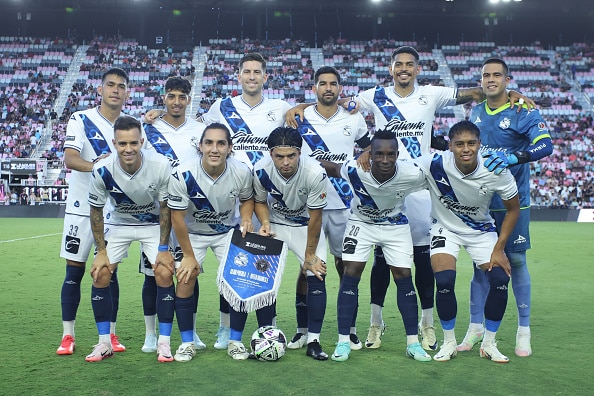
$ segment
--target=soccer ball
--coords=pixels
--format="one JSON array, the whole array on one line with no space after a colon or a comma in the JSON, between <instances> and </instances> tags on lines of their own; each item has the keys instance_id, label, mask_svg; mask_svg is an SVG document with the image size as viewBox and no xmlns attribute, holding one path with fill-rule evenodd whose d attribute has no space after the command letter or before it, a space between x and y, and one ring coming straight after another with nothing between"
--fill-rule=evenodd
<instances>
[{"instance_id":1,"label":"soccer ball","mask_svg":"<svg viewBox=\"0 0 594 396\"><path fill-rule=\"evenodd\" d=\"M253 333L250 344L251 346L253 356L262 361L275 361L281 358L285 353L287 344L285 335L281 330L274 326L262 326Z\"/></svg>"}]
</instances>

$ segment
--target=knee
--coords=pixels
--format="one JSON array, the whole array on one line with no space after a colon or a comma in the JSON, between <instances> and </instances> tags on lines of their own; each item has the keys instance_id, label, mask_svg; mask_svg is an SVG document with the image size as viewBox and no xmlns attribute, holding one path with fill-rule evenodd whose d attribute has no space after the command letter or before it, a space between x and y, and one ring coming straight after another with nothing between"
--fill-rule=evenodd
<instances>
[{"instance_id":1,"label":"knee","mask_svg":"<svg viewBox=\"0 0 594 396\"><path fill-rule=\"evenodd\" d=\"M162 266L157 266L154 271L154 275L156 285L160 287L168 287L172 285L173 283L173 276L169 270Z\"/></svg>"},{"instance_id":2,"label":"knee","mask_svg":"<svg viewBox=\"0 0 594 396\"><path fill-rule=\"evenodd\" d=\"M521 251L523 252L506 252L512 268L515 267L517 268L526 266L526 251Z\"/></svg>"},{"instance_id":3,"label":"knee","mask_svg":"<svg viewBox=\"0 0 594 396\"><path fill-rule=\"evenodd\" d=\"M411 270L410 268L406 268L390 266L391 271L394 278L395 279L399 279L409 277L413 276L412 275Z\"/></svg>"},{"instance_id":4,"label":"knee","mask_svg":"<svg viewBox=\"0 0 594 396\"><path fill-rule=\"evenodd\" d=\"M365 266L365 263L360 263L345 261L343 261L344 275L349 276L355 278L361 278L361 276Z\"/></svg>"},{"instance_id":5,"label":"knee","mask_svg":"<svg viewBox=\"0 0 594 396\"><path fill-rule=\"evenodd\" d=\"M499 289L502 286L506 286L509 284L510 278L504 271L501 267L494 266L491 271L487 271L487 276L490 287L491 288ZM504 289L507 290L507 287Z\"/></svg>"},{"instance_id":6,"label":"knee","mask_svg":"<svg viewBox=\"0 0 594 396\"><path fill-rule=\"evenodd\" d=\"M436 284L438 289L453 289L455 285L456 275L456 271L452 270L445 270L434 273Z\"/></svg>"}]
</instances>

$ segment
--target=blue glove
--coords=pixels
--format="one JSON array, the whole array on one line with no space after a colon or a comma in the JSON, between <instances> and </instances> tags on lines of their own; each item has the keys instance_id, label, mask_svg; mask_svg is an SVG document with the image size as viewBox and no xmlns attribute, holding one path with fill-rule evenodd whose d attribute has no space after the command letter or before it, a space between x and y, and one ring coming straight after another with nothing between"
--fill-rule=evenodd
<instances>
[{"instance_id":1,"label":"blue glove","mask_svg":"<svg viewBox=\"0 0 594 396\"><path fill-rule=\"evenodd\" d=\"M485 158L484 165L489 171L494 172L497 176L506 168L513 165L518 164L518 159L516 155L512 154L508 154L498 151L487 151L482 153L482 157Z\"/></svg>"}]
</instances>

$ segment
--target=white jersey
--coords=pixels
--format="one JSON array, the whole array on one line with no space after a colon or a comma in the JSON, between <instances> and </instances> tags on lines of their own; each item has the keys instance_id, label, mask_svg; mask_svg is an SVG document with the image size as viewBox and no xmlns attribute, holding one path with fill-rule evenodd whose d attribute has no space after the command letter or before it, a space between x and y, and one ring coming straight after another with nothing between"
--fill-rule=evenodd
<instances>
[{"instance_id":1,"label":"white jersey","mask_svg":"<svg viewBox=\"0 0 594 396\"><path fill-rule=\"evenodd\" d=\"M261 160L254 166L254 190L256 202L263 203L268 202L271 223L292 226L304 226L308 224L309 218L308 209L322 209L327 205L326 198L327 176L319 162L307 156L300 156L297 172L291 178L286 179L279 173L270 157Z\"/></svg>"},{"instance_id":2,"label":"white jersey","mask_svg":"<svg viewBox=\"0 0 594 396\"><path fill-rule=\"evenodd\" d=\"M342 164L354 158L354 147L356 142L365 149L370 143L366 122L360 113L352 114L340 106L335 114L328 119L319 114L315 106L310 106L304 110L304 121L298 121L298 130L303 138L304 144L301 152L318 160L325 160ZM349 186L343 179L328 177L327 196L327 209L342 209L349 208L352 197L352 192Z\"/></svg>"},{"instance_id":3,"label":"white jersey","mask_svg":"<svg viewBox=\"0 0 594 396\"><path fill-rule=\"evenodd\" d=\"M132 176L122 169L116 153L98 162L93 168L88 194L88 203L95 207L103 207L109 204L105 219L105 224L118 225L159 225L160 201L166 201L168 196L168 184L171 173L169 161L160 155L141 150L142 160L141 166Z\"/></svg>"},{"instance_id":4,"label":"white jersey","mask_svg":"<svg viewBox=\"0 0 594 396\"><path fill-rule=\"evenodd\" d=\"M395 93L393 86L385 87L379 86L366 90L358 95L358 101L363 111L373 112L377 129L386 129L395 133L399 140L399 159L413 159L430 152L432 127L436 111L444 107L456 104L457 89L432 85L421 86L415 85L414 91L409 96L401 97Z\"/></svg>"},{"instance_id":5,"label":"white jersey","mask_svg":"<svg viewBox=\"0 0 594 396\"><path fill-rule=\"evenodd\" d=\"M507 171L497 175L487 170L479 158L477 170L468 175L462 174L455 165L454 154L450 151L421 156L416 161L426 174L432 203L432 216L452 232L462 234L490 232L496 232L494 222L489 213L489 205L494 194L498 194L502 200L509 200L518 194L517 186L511 173Z\"/></svg>"},{"instance_id":6,"label":"white jersey","mask_svg":"<svg viewBox=\"0 0 594 396\"><path fill-rule=\"evenodd\" d=\"M260 103L253 107L249 106L243 99L241 95L231 98L217 99L206 114L202 116L203 122L208 125L217 122L228 126L231 132L235 158L246 163L251 168L261 158L269 156L267 142L268 135L276 128L284 125L284 115L291 107L288 103L279 99L269 99L264 97Z\"/></svg>"},{"instance_id":7,"label":"white jersey","mask_svg":"<svg viewBox=\"0 0 594 396\"><path fill-rule=\"evenodd\" d=\"M174 210L187 210L185 218L189 234L213 235L225 233L239 224L235 209L238 202L251 199L253 195L251 171L247 165L232 158L228 158L225 169L221 175L215 180L206 173L202 166L202 161L186 161L178 166L171 177L169 185L169 195L168 206Z\"/></svg>"},{"instance_id":8,"label":"white jersey","mask_svg":"<svg viewBox=\"0 0 594 396\"><path fill-rule=\"evenodd\" d=\"M173 168L185 161L190 160L199 161L200 157L198 151L198 147L200 139L205 128L205 125L192 119L186 118L184 123L177 128L166 122L160 116L152 125L144 123L143 128L146 134L146 146L147 150L156 152L168 158Z\"/></svg>"},{"instance_id":9,"label":"white jersey","mask_svg":"<svg viewBox=\"0 0 594 396\"><path fill-rule=\"evenodd\" d=\"M397 161L397 166L395 174L384 182L378 182L371 172L366 172L356 165L356 160L350 160L341 167L341 176L348 181L354 192L350 219L378 225L389 225L408 224L408 220L403 210L405 197L409 194L426 188L425 176L421 169L415 164L407 161Z\"/></svg>"},{"instance_id":10,"label":"white jersey","mask_svg":"<svg viewBox=\"0 0 594 396\"><path fill-rule=\"evenodd\" d=\"M114 127L112 123L99 112L99 107L93 108L73 113L67 125L66 136L64 144L64 149L69 148L78 151L81 159L91 162L100 155L107 153L115 153L112 141L114 134ZM66 201L66 213L89 216L90 209L87 202L91 173L72 170L69 181L68 195Z\"/></svg>"}]
</instances>

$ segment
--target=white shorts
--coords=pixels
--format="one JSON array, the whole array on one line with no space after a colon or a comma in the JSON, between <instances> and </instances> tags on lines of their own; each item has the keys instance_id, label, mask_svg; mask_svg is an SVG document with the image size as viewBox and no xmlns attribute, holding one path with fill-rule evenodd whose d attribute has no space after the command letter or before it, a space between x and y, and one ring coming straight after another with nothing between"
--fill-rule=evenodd
<instances>
[{"instance_id":1,"label":"white shorts","mask_svg":"<svg viewBox=\"0 0 594 396\"><path fill-rule=\"evenodd\" d=\"M64 219L60 257L70 260L78 262L86 263L94 243L94 239L92 234L90 220L89 216L85 216L72 214L65 214Z\"/></svg>"},{"instance_id":2,"label":"white shorts","mask_svg":"<svg viewBox=\"0 0 594 396\"><path fill-rule=\"evenodd\" d=\"M422 190L408 195L405 199L405 213L409 221L413 243L414 246L428 246L430 242L431 214L431 200L428 190Z\"/></svg>"},{"instance_id":3,"label":"white shorts","mask_svg":"<svg viewBox=\"0 0 594 396\"><path fill-rule=\"evenodd\" d=\"M276 234L275 238L284 241L287 245L288 249L293 252L298 259L301 266L302 266L305 259L305 252L307 240L307 226L290 226L275 224L271 224L271 231ZM327 255L327 248L325 236L323 229L320 232L320 237L316 252L317 256L324 261L324 259ZM307 271L307 275L311 276L315 275L311 271Z\"/></svg>"},{"instance_id":4,"label":"white shorts","mask_svg":"<svg viewBox=\"0 0 594 396\"><path fill-rule=\"evenodd\" d=\"M498 237L496 232L488 232L468 234L458 234L451 232L437 221L431 228L431 246L430 255L439 254L449 254L457 259L461 246L463 246L477 267L483 264L490 262L492 251L497 241Z\"/></svg>"},{"instance_id":5,"label":"white shorts","mask_svg":"<svg viewBox=\"0 0 594 396\"><path fill-rule=\"evenodd\" d=\"M378 246L382 248L384 256L388 265L404 268L411 268L413 263L413 247L409 224L397 225L380 225L370 224L354 220L349 220L344 236L342 258L344 261L367 262L374 246Z\"/></svg>"},{"instance_id":6,"label":"white shorts","mask_svg":"<svg viewBox=\"0 0 594 396\"><path fill-rule=\"evenodd\" d=\"M225 258L224 255L227 245L226 241L228 233L222 233L224 234L208 235L189 234L189 237L195 257L201 268L201 272L204 272L203 265L208 247L212 250L219 263L222 263ZM179 262L176 262L176 267L179 266Z\"/></svg>"},{"instance_id":7,"label":"white shorts","mask_svg":"<svg viewBox=\"0 0 594 396\"><path fill-rule=\"evenodd\" d=\"M323 217L322 228L327 238L329 249L331 254L336 257L342 257L342 248L344 232L349 218L350 210L348 209L330 209L328 210L323 210Z\"/></svg>"},{"instance_id":8,"label":"white shorts","mask_svg":"<svg viewBox=\"0 0 594 396\"><path fill-rule=\"evenodd\" d=\"M146 226L122 226L107 224L105 226L105 239L107 243L107 254L111 264L119 263L128 256L128 250L132 242L136 241L140 242L141 249L153 265L158 253L158 247L160 240L160 228L159 224Z\"/></svg>"},{"instance_id":9,"label":"white shorts","mask_svg":"<svg viewBox=\"0 0 594 396\"><path fill-rule=\"evenodd\" d=\"M183 257L180 247L174 232L171 230L169 244L169 249L172 253L175 261L179 263ZM151 263L146 263L144 259L143 259L141 254L141 259L139 266L139 272L144 274L148 276L154 276L154 271L153 271ZM141 245L141 253L143 252Z\"/></svg>"}]
</instances>

